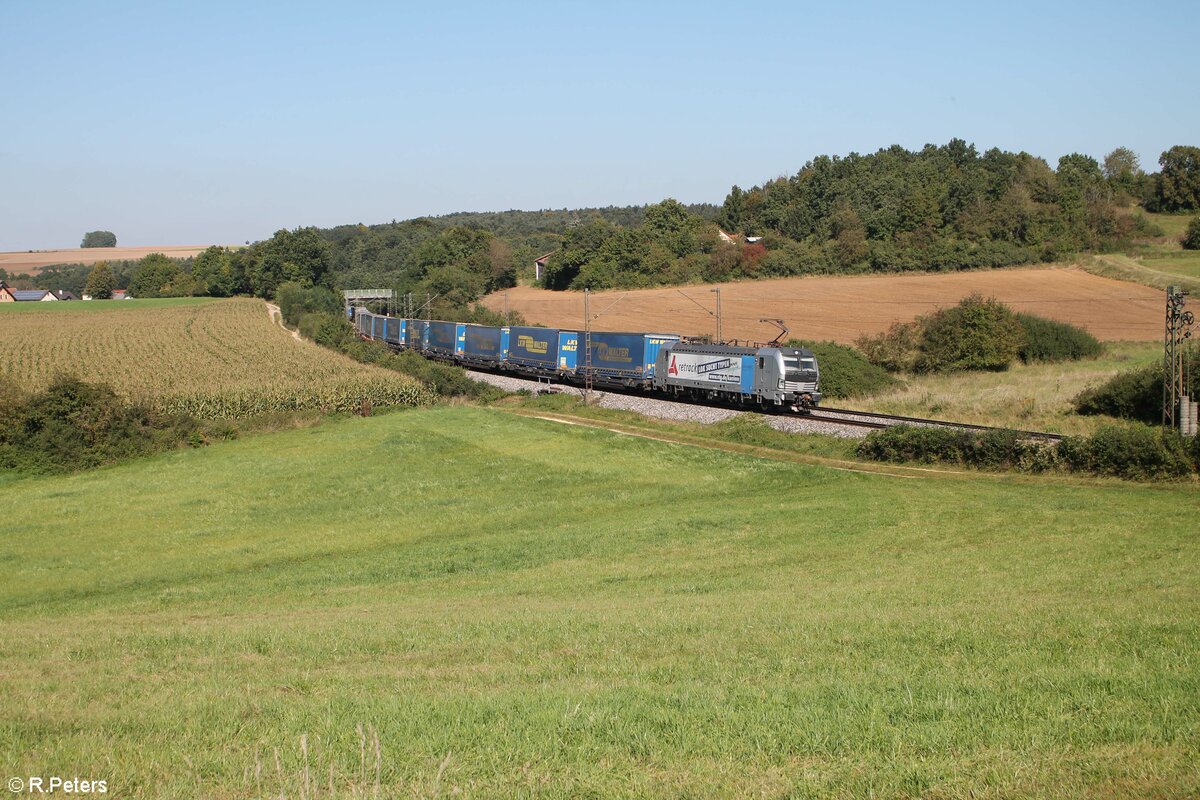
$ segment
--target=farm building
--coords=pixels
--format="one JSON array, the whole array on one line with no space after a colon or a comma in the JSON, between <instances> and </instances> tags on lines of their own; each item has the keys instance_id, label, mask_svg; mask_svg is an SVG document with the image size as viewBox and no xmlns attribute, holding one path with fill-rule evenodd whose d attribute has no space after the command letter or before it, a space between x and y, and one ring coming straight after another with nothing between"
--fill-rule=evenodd
<instances>
[{"instance_id":1,"label":"farm building","mask_svg":"<svg viewBox=\"0 0 1200 800\"><path fill-rule=\"evenodd\" d=\"M14 300L18 302L45 302L58 301L58 298L50 291L39 289L31 290L10 290Z\"/></svg>"},{"instance_id":2,"label":"farm building","mask_svg":"<svg viewBox=\"0 0 1200 800\"><path fill-rule=\"evenodd\" d=\"M0 303L15 302L15 298L6 283L0 280Z\"/></svg>"}]
</instances>

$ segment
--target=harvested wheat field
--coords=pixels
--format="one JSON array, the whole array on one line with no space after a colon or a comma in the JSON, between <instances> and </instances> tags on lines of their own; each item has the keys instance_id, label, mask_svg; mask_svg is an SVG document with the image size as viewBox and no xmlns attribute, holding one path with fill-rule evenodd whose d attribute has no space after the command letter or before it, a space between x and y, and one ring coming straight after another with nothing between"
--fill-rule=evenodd
<instances>
[{"instance_id":1,"label":"harvested wheat field","mask_svg":"<svg viewBox=\"0 0 1200 800\"><path fill-rule=\"evenodd\" d=\"M79 248L0 253L0 267L11 274L24 273L34 274L46 267L57 264L91 264L102 261L138 260L151 253L161 253L171 258L181 259L195 256L204 251L209 246L155 246L141 247Z\"/></svg>"},{"instance_id":2,"label":"harvested wheat field","mask_svg":"<svg viewBox=\"0 0 1200 800\"><path fill-rule=\"evenodd\" d=\"M778 331L772 325L758 321L764 317L785 319L793 337L851 343L860 335L881 332L897 321L905 321L955 303L973 291L999 299L1017 310L1080 325L1102 340L1151 341L1162 336L1163 293L1157 289L1093 275L1072 268L1028 268L924 275L806 277L639 290L595 292L592 296L592 314L600 314L593 324L596 330L659 330L690 335L715 334L716 320L696 303L715 310L715 295L708 290L721 287L725 338L769 341ZM541 325L578 328L583 322L583 292L555 292L520 286L507 291L509 307ZM496 293L484 299L485 306L502 312L505 293Z\"/></svg>"}]
</instances>

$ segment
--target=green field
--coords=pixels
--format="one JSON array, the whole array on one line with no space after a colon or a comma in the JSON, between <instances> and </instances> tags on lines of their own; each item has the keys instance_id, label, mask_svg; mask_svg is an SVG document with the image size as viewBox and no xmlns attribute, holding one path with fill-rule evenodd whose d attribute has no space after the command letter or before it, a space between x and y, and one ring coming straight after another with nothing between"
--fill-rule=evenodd
<instances>
[{"instance_id":1,"label":"green field","mask_svg":"<svg viewBox=\"0 0 1200 800\"><path fill-rule=\"evenodd\" d=\"M1160 271L1192 278L1200 278L1200 252L1194 251L1180 251L1180 252L1158 257L1148 257L1139 259L1144 266Z\"/></svg>"},{"instance_id":2,"label":"green field","mask_svg":"<svg viewBox=\"0 0 1200 800\"><path fill-rule=\"evenodd\" d=\"M617 797L1019 797L1194 796L1200 793L1200 547L1195 488L937 473L918 479L838 471L676 445L485 409L452 407L330 422L317 428L265 435L67 477L5 479L0 539L0 761L11 775L71 775L109 781L110 795L122 797Z\"/></svg>"}]
</instances>

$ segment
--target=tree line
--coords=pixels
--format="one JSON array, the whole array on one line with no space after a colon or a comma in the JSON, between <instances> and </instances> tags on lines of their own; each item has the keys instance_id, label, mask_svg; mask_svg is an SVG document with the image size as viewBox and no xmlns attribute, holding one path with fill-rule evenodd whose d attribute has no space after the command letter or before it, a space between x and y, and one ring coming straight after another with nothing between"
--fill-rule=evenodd
<instances>
[{"instance_id":1,"label":"tree line","mask_svg":"<svg viewBox=\"0 0 1200 800\"><path fill-rule=\"evenodd\" d=\"M941 146L928 145L917 152L894 146L869 155L821 156L805 164L797 173L746 190L733 186L712 225L671 200L649 207L640 224L621 227L597 221L568 232L550 263L544 286L553 289L610 288L826 273L929 271L1005 266L1059 260L1080 252L1116 250L1135 239L1161 234L1145 216L1131 212L1135 203L1151 211L1175 212L1200 210L1200 148L1177 146L1161 154L1159 173L1146 174L1129 148L1116 148L1100 163L1090 156L1073 154L1062 157L1055 168L1033 155L992 149L983 153L959 138Z\"/></svg>"},{"instance_id":2,"label":"tree line","mask_svg":"<svg viewBox=\"0 0 1200 800\"><path fill-rule=\"evenodd\" d=\"M1118 147L1100 162L1079 153L1062 157L1055 168L1036 156L993 149L982 153L961 139L912 151L895 146L866 155L819 156L793 174L744 190L734 185L721 205L685 205L671 198L645 206L455 214L379 224L284 230L244 248L211 247L193 259L176 260L157 254L133 262L110 262L113 285L140 297L247 294L271 298L282 283L331 288L386 288L434 299L430 314L465 313L485 293L512 286L537 257L548 256L541 283L549 289L620 288L810 274L954 269L1007 266L1061 259L1082 251L1105 251L1161 232L1132 206L1167 212L1200 210L1200 148L1177 146L1161 154L1159 172L1146 174L1132 151ZM17 282L82 293L92 268L77 264L46 268L38 277L12 276Z\"/></svg>"}]
</instances>

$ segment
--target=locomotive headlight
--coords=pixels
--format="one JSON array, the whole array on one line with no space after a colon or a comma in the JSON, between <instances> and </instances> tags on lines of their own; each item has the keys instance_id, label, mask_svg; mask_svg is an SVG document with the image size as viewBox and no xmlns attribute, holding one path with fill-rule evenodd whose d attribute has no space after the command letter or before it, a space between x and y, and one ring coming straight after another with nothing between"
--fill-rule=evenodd
<instances>
[{"instance_id":1,"label":"locomotive headlight","mask_svg":"<svg viewBox=\"0 0 1200 800\"><path fill-rule=\"evenodd\" d=\"M778 388L782 389L783 387L784 389L784 381L783 379L779 379L778 384Z\"/></svg>"}]
</instances>

